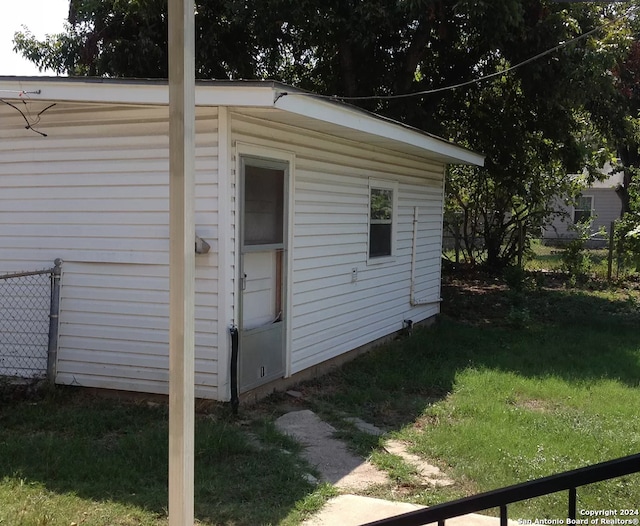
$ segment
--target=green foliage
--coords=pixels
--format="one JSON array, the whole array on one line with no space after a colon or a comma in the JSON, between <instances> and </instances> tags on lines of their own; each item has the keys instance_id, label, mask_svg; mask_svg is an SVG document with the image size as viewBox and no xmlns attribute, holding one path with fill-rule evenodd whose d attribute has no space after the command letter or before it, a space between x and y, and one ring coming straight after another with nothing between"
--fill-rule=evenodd
<instances>
[{"instance_id":1,"label":"green foliage","mask_svg":"<svg viewBox=\"0 0 640 526\"><path fill-rule=\"evenodd\" d=\"M529 309L525 307L521 307L511 306L508 314L506 320L509 325L514 328L526 328L531 321L531 315Z\"/></svg>"},{"instance_id":2,"label":"green foliage","mask_svg":"<svg viewBox=\"0 0 640 526\"><path fill-rule=\"evenodd\" d=\"M627 213L616 224L615 238L618 255L623 267L636 272L640 272L640 212L634 213Z\"/></svg>"},{"instance_id":3,"label":"green foliage","mask_svg":"<svg viewBox=\"0 0 640 526\"><path fill-rule=\"evenodd\" d=\"M593 123L587 109L586 82L600 83L600 77L593 77L593 69L612 65L623 50L621 45L605 46L588 39L582 43L568 47L554 57L551 63L542 60L510 74L470 88L460 97L467 104L447 125L455 138L475 149L487 153L484 168L453 167L449 170L447 191L449 211L462 218L463 247L467 252L467 259L473 261L481 258L491 268L501 267L513 262L522 245L526 248L528 238L538 236L541 228L557 214L553 199L562 196L574 197L579 190L577 182L566 174L580 172L585 165L590 168L588 180L593 180L597 173L594 169L610 159L605 138ZM517 37L509 36L512 47L504 50L509 60L496 63L496 69L505 68L541 48L552 46L554 39L567 40L599 24L595 11L582 9L568 10L563 8L537 20L536 25L517 42Z\"/></svg>"},{"instance_id":4,"label":"green foliage","mask_svg":"<svg viewBox=\"0 0 640 526\"><path fill-rule=\"evenodd\" d=\"M509 290L506 295L509 305L509 309L505 318L506 324L513 328L522 329L528 327L532 319L527 298L527 294L536 288L536 282L524 268L516 266L508 266L503 273L503 279Z\"/></svg>"},{"instance_id":5,"label":"green foliage","mask_svg":"<svg viewBox=\"0 0 640 526\"><path fill-rule=\"evenodd\" d=\"M346 1L340 0L201 0L196 3L196 77L205 79L274 78L317 93L344 96L395 95L441 88L485 76L493 77L460 89L439 91L422 97L358 100L360 106L463 144L487 155L484 168L453 167L447 176L447 216L457 218L465 260L499 269L511 263L530 237L535 237L555 212L550 205L554 196L573 196L576 190L567 175L588 166L592 179L609 151L624 147L625 182L621 191L626 203L632 177L629 167L640 165L637 145L639 100L634 86L640 76L640 47L635 54L631 43L638 17L624 15L627 4L563 3L550 0L509 0L498 2L419 0L392 2L385 0ZM41 67L72 75L154 78L167 76L167 0L72 0L66 32L38 41L26 29L15 36L15 49ZM509 68L599 27L600 31L508 72Z\"/></svg>"},{"instance_id":6,"label":"green foliage","mask_svg":"<svg viewBox=\"0 0 640 526\"><path fill-rule=\"evenodd\" d=\"M81 524L88 526L161 526L166 525L168 450L167 410L165 406L127 403L92 398L83 393L60 389L56 398L15 400L0 406L0 525ZM247 429L228 420L220 414L199 415L196 420L195 441L195 513L200 525L230 524L297 524L332 494L324 487L315 488L303 477L310 469L298 456L281 449L293 445L287 437L277 437L272 424L256 423L256 433L265 440L256 445L247 438Z\"/></svg>"},{"instance_id":7,"label":"green foliage","mask_svg":"<svg viewBox=\"0 0 640 526\"><path fill-rule=\"evenodd\" d=\"M471 283L456 275L443 289L443 320L428 329L416 328L413 336L363 356L323 379L312 399L349 414L361 416L409 444L412 451L445 467L447 475L456 481L454 490L465 496L636 453L640 447L639 389L640 357L637 332L640 292L632 288L597 291L546 288L528 292L516 316L526 322L514 327L506 315L514 304L510 292L498 287L494 278L484 280L476 275ZM640 475L580 488L580 503L585 509L615 506L640 499ZM451 490L420 486L410 469L381 454L374 444L371 456L396 477L402 485L403 500L432 505L452 499ZM566 493L514 504L508 513L512 519L561 518L566 512ZM398 490L393 487L375 496L397 496Z\"/></svg>"},{"instance_id":8,"label":"green foliage","mask_svg":"<svg viewBox=\"0 0 640 526\"><path fill-rule=\"evenodd\" d=\"M587 245L592 236L592 229L593 217L588 220L572 224L570 229L575 233L575 237L565 245L561 256L562 266L562 270L568 273L572 284L575 285L576 281L584 281L588 276L592 268L592 261L590 252L587 248Z\"/></svg>"},{"instance_id":9,"label":"green foliage","mask_svg":"<svg viewBox=\"0 0 640 526\"><path fill-rule=\"evenodd\" d=\"M516 266L509 266L504 271L503 275L505 282L510 289L514 291L521 292L527 289L530 285L530 281L528 278L528 274L524 268Z\"/></svg>"}]
</instances>

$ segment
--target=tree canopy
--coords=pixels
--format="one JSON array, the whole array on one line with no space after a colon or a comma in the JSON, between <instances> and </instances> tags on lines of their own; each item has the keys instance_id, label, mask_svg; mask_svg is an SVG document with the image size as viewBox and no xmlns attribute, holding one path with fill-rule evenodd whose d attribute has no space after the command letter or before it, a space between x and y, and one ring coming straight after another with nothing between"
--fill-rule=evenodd
<instances>
[{"instance_id":1,"label":"tree canopy","mask_svg":"<svg viewBox=\"0 0 640 526\"><path fill-rule=\"evenodd\" d=\"M347 97L371 97L350 102L463 144L488 155L484 169L452 168L447 189L450 208L472 223L490 265L502 265L514 258L516 236L524 230L531 233L549 219L551 197L573 191L567 174L602 162L607 147L629 149L628 161L638 158L638 129L635 124L640 104L640 50L631 47L634 20L628 4L560 3L549 0L506 0L498 2L425 0L196 0L196 77L201 78L271 78L319 93ZM167 29L166 0L72 0L65 32L39 41L27 32L16 34L15 48L40 67L72 75L127 77L167 77ZM467 82L463 87L433 91ZM428 91L420 96L396 96Z\"/></svg>"}]
</instances>

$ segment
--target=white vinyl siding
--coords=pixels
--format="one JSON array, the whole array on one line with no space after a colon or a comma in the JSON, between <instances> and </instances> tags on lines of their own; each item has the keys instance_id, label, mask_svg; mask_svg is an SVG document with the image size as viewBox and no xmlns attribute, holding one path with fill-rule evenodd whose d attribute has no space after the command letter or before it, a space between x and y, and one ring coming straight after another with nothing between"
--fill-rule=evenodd
<instances>
[{"instance_id":1,"label":"white vinyl siding","mask_svg":"<svg viewBox=\"0 0 640 526\"><path fill-rule=\"evenodd\" d=\"M196 396L228 400L228 325L238 322L234 296L238 253L235 239L237 184L237 141L260 151L279 151L292 167L289 210L291 220L289 314L290 375L398 331L406 318L418 322L439 313L443 191L443 164L423 157L388 150L315 131L313 119L299 119L304 128L276 122L280 109L229 108L221 119L229 123L232 137L222 137L228 157L218 159L218 109L197 108L196 127L196 233L211 245L210 253L196 256ZM63 259L58 367L58 383L156 393L168 392L168 229L168 111L166 107L60 103L46 112L39 128L49 136L41 137L17 124L0 129L0 272L50 267L56 257ZM369 265L370 184L371 180L386 181L394 189L393 256ZM411 306L413 218L418 209L414 295L421 305ZM219 276L218 239L227 248ZM220 177L226 184L218 188L218 166L229 168ZM218 298L219 282L226 293ZM0 109L3 120L11 112ZM219 206L226 214L219 218Z\"/></svg>"},{"instance_id":2,"label":"white vinyl siding","mask_svg":"<svg viewBox=\"0 0 640 526\"><path fill-rule=\"evenodd\" d=\"M611 223L620 218L621 206L621 202L614 188L591 188L588 195L592 198L592 213L593 221L591 225L591 229L592 233L597 233L603 226L606 232L609 232ZM559 198L553 206L558 210L564 211L569 214L569 218L556 218L551 225L544 230L544 238L549 240L558 239L568 239L575 237L576 233L569 227L574 219L574 208L565 206ZM606 242L603 238L601 242Z\"/></svg>"},{"instance_id":3,"label":"white vinyl siding","mask_svg":"<svg viewBox=\"0 0 640 526\"><path fill-rule=\"evenodd\" d=\"M3 272L52 266L54 258L63 258L57 382L65 384L160 393L168 392L168 193L168 108L59 104L47 111L38 127L49 135L43 138L28 131L3 130L0 145L0 259ZM196 256L196 380L198 396L216 396L217 291L217 129L215 109L198 109L196 149L196 233L212 245L210 254Z\"/></svg>"},{"instance_id":4,"label":"white vinyl siding","mask_svg":"<svg viewBox=\"0 0 640 526\"><path fill-rule=\"evenodd\" d=\"M237 113L232 114L233 140L269 148L289 150L295 155L293 221L293 249L291 324L291 374L300 371L399 330L405 318L417 322L439 313L443 165L335 138L322 134L267 122ZM391 182L397 186L397 225L396 258L379 265L368 265L369 178ZM430 299L433 303L414 307L410 305L411 259L413 228L413 211L416 206L420 209L416 288L422 299ZM357 280L352 283L352 271L357 268Z\"/></svg>"}]
</instances>

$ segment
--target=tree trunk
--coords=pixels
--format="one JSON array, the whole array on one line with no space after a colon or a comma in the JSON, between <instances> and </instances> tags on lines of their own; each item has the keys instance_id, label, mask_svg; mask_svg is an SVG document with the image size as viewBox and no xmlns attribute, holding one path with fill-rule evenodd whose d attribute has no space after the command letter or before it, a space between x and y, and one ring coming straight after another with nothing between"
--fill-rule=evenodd
<instances>
[{"instance_id":1,"label":"tree trunk","mask_svg":"<svg viewBox=\"0 0 640 526\"><path fill-rule=\"evenodd\" d=\"M356 68L354 64L353 51L350 43L345 39L341 39L339 46L339 54L343 83L343 87L346 96L357 96L357 80L355 76Z\"/></svg>"}]
</instances>

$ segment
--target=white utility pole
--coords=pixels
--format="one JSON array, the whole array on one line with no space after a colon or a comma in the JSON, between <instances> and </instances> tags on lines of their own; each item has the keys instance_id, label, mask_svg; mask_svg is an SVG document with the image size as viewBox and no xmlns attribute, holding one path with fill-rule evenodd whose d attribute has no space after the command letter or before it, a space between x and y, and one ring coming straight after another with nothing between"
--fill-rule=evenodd
<instances>
[{"instance_id":1,"label":"white utility pole","mask_svg":"<svg viewBox=\"0 0 640 526\"><path fill-rule=\"evenodd\" d=\"M195 251L194 205L195 107L195 64L194 0L168 0L169 86L170 210L170 312L169 425L169 526L194 526L194 442L195 426L194 403L194 339Z\"/></svg>"}]
</instances>

